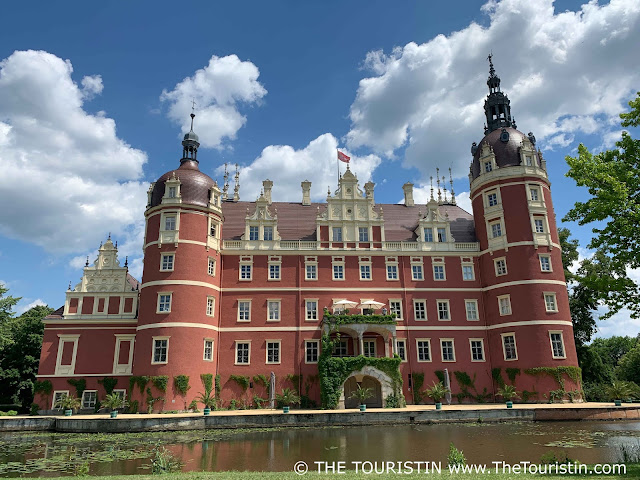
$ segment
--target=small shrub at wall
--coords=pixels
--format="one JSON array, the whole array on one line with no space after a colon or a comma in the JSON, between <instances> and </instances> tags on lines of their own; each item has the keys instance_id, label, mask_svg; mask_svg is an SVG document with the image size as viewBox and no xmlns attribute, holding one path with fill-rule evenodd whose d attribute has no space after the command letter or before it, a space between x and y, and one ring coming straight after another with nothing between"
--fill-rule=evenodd
<instances>
[{"instance_id":1,"label":"small shrub at wall","mask_svg":"<svg viewBox=\"0 0 640 480\"><path fill-rule=\"evenodd\" d=\"M185 396L190 388L191 388L189 384L189 376L185 375L178 375L173 378L174 382L174 389L181 395Z\"/></svg>"},{"instance_id":2,"label":"small shrub at wall","mask_svg":"<svg viewBox=\"0 0 640 480\"><path fill-rule=\"evenodd\" d=\"M86 379L68 379L67 382L76 389L76 397L81 398L85 389L86 389Z\"/></svg>"},{"instance_id":3,"label":"small shrub at wall","mask_svg":"<svg viewBox=\"0 0 640 480\"><path fill-rule=\"evenodd\" d=\"M114 389L118 382L118 379L111 377L104 377L103 379L99 380L98 379L98 383L103 385L104 388L107 395L108 395L112 394Z\"/></svg>"},{"instance_id":4,"label":"small shrub at wall","mask_svg":"<svg viewBox=\"0 0 640 480\"><path fill-rule=\"evenodd\" d=\"M151 382L153 386L157 389L162 392L166 392L166 391L168 384L168 376L152 376L151 378Z\"/></svg>"}]
</instances>

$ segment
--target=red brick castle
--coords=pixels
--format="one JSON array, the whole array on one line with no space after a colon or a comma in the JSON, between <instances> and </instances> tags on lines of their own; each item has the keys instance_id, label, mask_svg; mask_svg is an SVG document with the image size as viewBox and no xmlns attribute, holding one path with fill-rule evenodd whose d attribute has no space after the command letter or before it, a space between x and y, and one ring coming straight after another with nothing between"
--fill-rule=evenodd
<instances>
[{"instance_id":1,"label":"red brick castle","mask_svg":"<svg viewBox=\"0 0 640 480\"><path fill-rule=\"evenodd\" d=\"M546 164L532 135L517 131L509 103L491 63L484 138L473 146L469 178L473 216L456 205L454 193L438 186L427 204L414 204L412 183L403 185L405 204L376 204L372 181L362 186L349 168L324 203L311 203L311 182L302 182L301 202L273 202L271 181L265 179L261 196L254 202L239 201L238 177L232 194L226 178L222 189L199 168L199 138L192 130L184 136L180 165L150 185L145 215L144 268L141 284L130 276L110 238L100 248L94 264L85 266L81 282L67 290L64 306L47 318L38 379L51 384L35 396L42 410L50 410L60 396L81 394L84 408L91 408L113 388L145 411L151 397L153 410L184 410L204 388L200 374L218 376L215 392L222 407L252 405L267 397L265 378L275 372L278 393L284 387L296 388L309 405L321 403L318 363L321 356L323 330L336 339L331 355L348 357L364 355L367 359L398 356L402 392L409 403L420 399L419 392L449 370L454 401L491 401L502 383L514 384L527 401L576 396L580 388L570 312ZM350 393L358 384L371 386L375 394L368 404L381 407L392 392L390 374L370 363L345 378L338 405L351 407ZM348 309L353 319L331 316L345 300L358 304ZM189 389L184 393L177 385L177 376L189 376ZM383 305L357 307L370 299ZM329 328L328 318L342 320Z\"/></svg>"}]
</instances>

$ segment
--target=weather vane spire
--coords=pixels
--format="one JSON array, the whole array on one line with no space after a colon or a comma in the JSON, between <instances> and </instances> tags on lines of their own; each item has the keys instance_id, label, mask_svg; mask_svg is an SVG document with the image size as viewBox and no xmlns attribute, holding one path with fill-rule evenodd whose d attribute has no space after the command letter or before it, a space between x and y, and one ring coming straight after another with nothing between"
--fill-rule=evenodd
<instances>
[{"instance_id":1,"label":"weather vane spire","mask_svg":"<svg viewBox=\"0 0 640 480\"><path fill-rule=\"evenodd\" d=\"M190 131L193 132L193 123L195 115L195 104L196 106L195 100L196 99L192 98L192 111L190 115L191 119L191 127Z\"/></svg>"}]
</instances>

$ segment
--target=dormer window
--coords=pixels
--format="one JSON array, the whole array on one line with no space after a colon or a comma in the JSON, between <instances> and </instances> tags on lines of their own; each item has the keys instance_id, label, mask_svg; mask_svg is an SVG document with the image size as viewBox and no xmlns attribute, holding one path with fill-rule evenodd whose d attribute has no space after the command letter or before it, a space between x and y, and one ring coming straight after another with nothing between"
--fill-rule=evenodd
<instances>
[{"instance_id":1,"label":"dormer window","mask_svg":"<svg viewBox=\"0 0 640 480\"><path fill-rule=\"evenodd\" d=\"M530 155L526 155L525 158L525 165L528 166L533 166L533 157Z\"/></svg>"},{"instance_id":2,"label":"dormer window","mask_svg":"<svg viewBox=\"0 0 640 480\"><path fill-rule=\"evenodd\" d=\"M249 229L249 240L252 241L257 241L259 238L259 227L257 226L250 226Z\"/></svg>"},{"instance_id":3,"label":"dormer window","mask_svg":"<svg viewBox=\"0 0 640 480\"><path fill-rule=\"evenodd\" d=\"M263 229L263 240L266 241L272 241L273 239L273 227L269 226L265 226Z\"/></svg>"},{"instance_id":4,"label":"dormer window","mask_svg":"<svg viewBox=\"0 0 640 480\"><path fill-rule=\"evenodd\" d=\"M176 198L177 188L172 186L173 187L169 187L168 192L168 197L171 198Z\"/></svg>"},{"instance_id":5,"label":"dormer window","mask_svg":"<svg viewBox=\"0 0 640 480\"><path fill-rule=\"evenodd\" d=\"M425 242L433 242L433 229L431 228L424 228L424 234Z\"/></svg>"},{"instance_id":6,"label":"dormer window","mask_svg":"<svg viewBox=\"0 0 640 480\"><path fill-rule=\"evenodd\" d=\"M491 172L493 168L492 169L492 165L491 161L486 161L488 162L484 162L484 172L487 173Z\"/></svg>"},{"instance_id":7,"label":"dormer window","mask_svg":"<svg viewBox=\"0 0 640 480\"><path fill-rule=\"evenodd\" d=\"M437 228L438 243L439 242L445 242L447 241L446 228Z\"/></svg>"}]
</instances>

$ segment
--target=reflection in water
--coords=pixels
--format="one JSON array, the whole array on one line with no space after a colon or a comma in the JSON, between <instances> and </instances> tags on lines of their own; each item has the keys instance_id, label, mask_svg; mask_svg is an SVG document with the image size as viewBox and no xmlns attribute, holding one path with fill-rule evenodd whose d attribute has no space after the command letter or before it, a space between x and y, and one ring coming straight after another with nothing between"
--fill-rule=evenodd
<instances>
[{"instance_id":1,"label":"reflection in water","mask_svg":"<svg viewBox=\"0 0 640 480\"><path fill-rule=\"evenodd\" d=\"M146 473L140 468L148 463L150 447L159 440L184 463L184 471L225 471L229 470L290 471L296 461L303 460L312 466L315 461L330 462L343 461L348 464L355 461L421 461L445 463L450 442L463 451L469 463L490 463L495 460L516 463L522 461L538 462L544 453L566 451L570 458L586 463L609 463L618 461L618 446L624 443L636 445L640 442L640 422L525 422L521 423L488 423L352 427L311 429L287 429L266 431L232 432L207 440L211 432L186 432L113 437L106 435L97 436L0 434L0 475L56 476L67 472L49 463L53 471L44 471L43 460L54 462L73 448L84 456L91 454L90 475L107 475ZM27 465L21 472L6 465L19 465Z\"/></svg>"}]
</instances>

